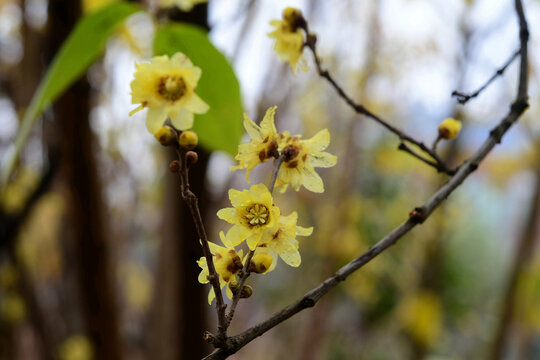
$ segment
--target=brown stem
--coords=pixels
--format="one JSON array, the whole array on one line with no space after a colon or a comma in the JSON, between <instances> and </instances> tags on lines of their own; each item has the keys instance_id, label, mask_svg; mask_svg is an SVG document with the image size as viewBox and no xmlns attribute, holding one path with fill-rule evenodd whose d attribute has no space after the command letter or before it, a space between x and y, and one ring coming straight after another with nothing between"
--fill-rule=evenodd
<instances>
[{"instance_id":1,"label":"brown stem","mask_svg":"<svg viewBox=\"0 0 540 360\"><path fill-rule=\"evenodd\" d=\"M178 145L176 149L181 166L179 173L181 181L181 194L182 198L188 206L191 213L200 239L204 257L206 258L209 271L208 279L214 289L216 300L216 309L218 320L218 338L222 340L226 339L226 323L225 312L226 306L223 299L219 280L219 276L216 271L214 266L213 259L208 243L208 239L200 211L198 204L198 197L190 190L189 179L189 168L187 163L186 154Z\"/></svg>"},{"instance_id":2,"label":"brown stem","mask_svg":"<svg viewBox=\"0 0 540 360\"><path fill-rule=\"evenodd\" d=\"M365 115L381 125L399 137L401 141L413 144L434 159L437 164L436 168L441 170L438 172L443 172L452 175L452 171L445 165L442 159L438 156L436 152L431 149L423 143L406 134L401 130L381 118L370 111L362 105L355 102L351 97L347 95L343 89L333 78L327 69L323 69L316 48L316 43L317 37L313 34L309 33L309 29L306 20L303 23L303 28L306 33L306 39L305 46L309 48L313 54L318 74L329 82L339 95L356 113Z\"/></svg>"}]
</instances>

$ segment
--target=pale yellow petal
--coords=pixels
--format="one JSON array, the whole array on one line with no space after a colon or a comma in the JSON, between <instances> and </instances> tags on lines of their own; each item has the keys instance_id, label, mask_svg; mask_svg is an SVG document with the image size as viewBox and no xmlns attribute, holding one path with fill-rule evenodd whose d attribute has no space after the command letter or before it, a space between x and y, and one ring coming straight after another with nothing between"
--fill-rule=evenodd
<instances>
[{"instance_id":1,"label":"pale yellow petal","mask_svg":"<svg viewBox=\"0 0 540 360\"><path fill-rule=\"evenodd\" d=\"M226 236L228 240L231 245L235 246L239 244L251 235L251 234L250 230L240 225L233 225L228 231Z\"/></svg>"},{"instance_id":2,"label":"pale yellow petal","mask_svg":"<svg viewBox=\"0 0 540 360\"><path fill-rule=\"evenodd\" d=\"M250 119L246 113L244 113L244 121L243 123L246 130L250 137L253 139L261 141L264 140L262 135L261 128Z\"/></svg>"},{"instance_id":3,"label":"pale yellow petal","mask_svg":"<svg viewBox=\"0 0 540 360\"><path fill-rule=\"evenodd\" d=\"M228 207L230 208L225 208L221 209L217 212L217 216L221 219L228 222L228 223L235 224L237 219L237 212L235 208Z\"/></svg>"},{"instance_id":4,"label":"pale yellow petal","mask_svg":"<svg viewBox=\"0 0 540 360\"><path fill-rule=\"evenodd\" d=\"M162 108L149 108L148 111L146 119L146 126L148 130L151 134L155 134L160 127L162 126L166 119L166 115L164 109Z\"/></svg>"},{"instance_id":5,"label":"pale yellow petal","mask_svg":"<svg viewBox=\"0 0 540 360\"><path fill-rule=\"evenodd\" d=\"M313 167L321 167L326 168L334 166L337 162L337 157L329 153L325 152L317 152L319 153L312 154L308 156L308 160L309 164Z\"/></svg>"},{"instance_id":6,"label":"pale yellow petal","mask_svg":"<svg viewBox=\"0 0 540 360\"><path fill-rule=\"evenodd\" d=\"M301 236L309 236L313 233L313 229L315 228L311 227L307 228L299 226L296 226L296 235Z\"/></svg>"},{"instance_id":7,"label":"pale yellow petal","mask_svg":"<svg viewBox=\"0 0 540 360\"><path fill-rule=\"evenodd\" d=\"M302 176L302 182L305 188L311 191L316 193L320 193L324 192L324 185L322 180L320 176L312 169L307 168L309 167L304 167L301 172Z\"/></svg>"},{"instance_id":8,"label":"pale yellow petal","mask_svg":"<svg viewBox=\"0 0 540 360\"><path fill-rule=\"evenodd\" d=\"M324 150L328 147L330 140L330 134L328 129L323 129L316 134L310 139L302 141L308 149L307 152L313 153L320 152Z\"/></svg>"},{"instance_id":9,"label":"pale yellow petal","mask_svg":"<svg viewBox=\"0 0 540 360\"><path fill-rule=\"evenodd\" d=\"M241 191L234 189L230 189L228 193L231 204L236 208L241 206L245 203L246 199L246 195Z\"/></svg>"},{"instance_id":10,"label":"pale yellow petal","mask_svg":"<svg viewBox=\"0 0 540 360\"><path fill-rule=\"evenodd\" d=\"M190 129L193 125L194 117L193 113L188 110L184 108L180 108L177 112L174 117L171 117L171 122L174 127L179 130L185 130Z\"/></svg>"},{"instance_id":11,"label":"pale yellow petal","mask_svg":"<svg viewBox=\"0 0 540 360\"><path fill-rule=\"evenodd\" d=\"M206 113L209 109L209 105L204 102L197 94L192 94L192 95L189 100L184 105L186 109L196 114L202 114Z\"/></svg>"},{"instance_id":12,"label":"pale yellow petal","mask_svg":"<svg viewBox=\"0 0 540 360\"><path fill-rule=\"evenodd\" d=\"M275 106L268 109L263 119L260 124L263 134L267 135L270 134L276 135L278 133L277 132L274 121L275 112L277 108L277 106Z\"/></svg>"}]
</instances>

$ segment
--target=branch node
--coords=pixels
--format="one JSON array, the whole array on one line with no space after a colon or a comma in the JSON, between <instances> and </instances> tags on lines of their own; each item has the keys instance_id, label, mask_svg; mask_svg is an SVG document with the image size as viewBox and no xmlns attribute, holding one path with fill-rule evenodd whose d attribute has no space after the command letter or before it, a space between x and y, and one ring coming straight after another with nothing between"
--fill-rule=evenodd
<instances>
[{"instance_id":1,"label":"branch node","mask_svg":"<svg viewBox=\"0 0 540 360\"><path fill-rule=\"evenodd\" d=\"M417 223L418 223L422 224L424 221L426 217L425 214L425 209L422 207L416 207L416 208L412 210L409 214L409 218Z\"/></svg>"},{"instance_id":2,"label":"branch node","mask_svg":"<svg viewBox=\"0 0 540 360\"><path fill-rule=\"evenodd\" d=\"M305 297L307 298L302 299L302 306L306 308L313 307L315 305L315 301L311 298L309 297Z\"/></svg>"}]
</instances>

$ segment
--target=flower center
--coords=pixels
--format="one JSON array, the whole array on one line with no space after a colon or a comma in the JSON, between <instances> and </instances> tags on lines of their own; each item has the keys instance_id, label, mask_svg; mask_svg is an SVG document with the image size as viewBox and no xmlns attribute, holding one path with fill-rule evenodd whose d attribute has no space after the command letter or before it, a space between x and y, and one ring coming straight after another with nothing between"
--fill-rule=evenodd
<instances>
[{"instance_id":1,"label":"flower center","mask_svg":"<svg viewBox=\"0 0 540 360\"><path fill-rule=\"evenodd\" d=\"M167 76L161 78L159 82L158 89L159 94L164 98L169 101L175 101L180 98L185 94L186 90L186 86L184 81L181 77L171 76Z\"/></svg>"},{"instance_id":2,"label":"flower center","mask_svg":"<svg viewBox=\"0 0 540 360\"><path fill-rule=\"evenodd\" d=\"M248 212L245 216L246 219L249 224L254 226L258 225L262 225L268 222L269 218L269 212L266 206L260 204L256 204L249 208Z\"/></svg>"}]
</instances>

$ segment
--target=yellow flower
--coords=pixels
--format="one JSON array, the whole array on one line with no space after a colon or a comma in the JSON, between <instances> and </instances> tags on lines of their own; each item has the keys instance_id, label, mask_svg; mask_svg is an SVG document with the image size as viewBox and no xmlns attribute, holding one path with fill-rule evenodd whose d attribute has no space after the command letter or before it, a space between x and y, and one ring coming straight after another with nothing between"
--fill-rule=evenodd
<instances>
[{"instance_id":1,"label":"yellow flower","mask_svg":"<svg viewBox=\"0 0 540 360\"><path fill-rule=\"evenodd\" d=\"M264 240L259 245L258 249L265 248L274 260L274 264L275 264L278 254L286 264L294 267L298 267L302 261L298 250L299 246L295 236L309 236L313 231L313 227L307 228L296 225L298 216L296 212L294 212L287 216L280 216L276 227L268 230L271 233L267 236L264 236Z\"/></svg>"},{"instance_id":2,"label":"yellow flower","mask_svg":"<svg viewBox=\"0 0 540 360\"><path fill-rule=\"evenodd\" d=\"M328 129L324 129L315 134L311 139L305 140L300 140L300 136L291 137L287 140L281 154L284 158L284 160L277 177L276 186L282 186L281 192L285 192L289 183L297 192L302 185L307 189L313 192L320 193L324 192L324 187L323 182L319 175L314 170L315 167L321 167L326 168L334 166L337 162L337 157L328 153L323 151L328 147L330 140L330 135Z\"/></svg>"},{"instance_id":3,"label":"yellow flower","mask_svg":"<svg viewBox=\"0 0 540 360\"><path fill-rule=\"evenodd\" d=\"M16 325L21 323L26 317L27 313L26 305L24 301L21 296L15 293L6 293L0 302L0 318L4 321L12 325Z\"/></svg>"},{"instance_id":4,"label":"yellow flower","mask_svg":"<svg viewBox=\"0 0 540 360\"><path fill-rule=\"evenodd\" d=\"M268 34L269 37L276 39L274 46L274 49L281 61L289 62L292 72L296 75L296 69L300 60L301 62L301 68L304 72L307 70L302 54L304 43L304 34L300 26L304 20L300 11L301 10L289 7L283 11L283 20L271 20L269 24L275 27L274 31Z\"/></svg>"},{"instance_id":5,"label":"yellow flower","mask_svg":"<svg viewBox=\"0 0 540 360\"><path fill-rule=\"evenodd\" d=\"M278 134L274 123L274 116L277 105L268 109L264 117L259 126L252 121L245 113L244 116L244 126L251 139L248 143L239 144L238 154L235 156L235 160L239 161L239 165L230 168L231 170L246 169L246 179L250 184L249 175L250 171L260 163L266 162L270 158L279 156L278 148L280 140L284 137Z\"/></svg>"},{"instance_id":6,"label":"yellow flower","mask_svg":"<svg viewBox=\"0 0 540 360\"><path fill-rule=\"evenodd\" d=\"M182 11L187 12L191 11L194 6L200 3L204 3L208 1L209 0L159 0L158 3L159 7L164 8L170 8L168 7L176 6L182 10Z\"/></svg>"},{"instance_id":7,"label":"yellow flower","mask_svg":"<svg viewBox=\"0 0 540 360\"><path fill-rule=\"evenodd\" d=\"M439 136L444 139L449 140L454 138L458 135L460 131L462 126L461 122L453 118L447 118L439 125L438 130Z\"/></svg>"},{"instance_id":8,"label":"yellow flower","mask_svg":"<svg viewBox=\"0 0 540 360\"><path fill-rule=\"evenodd\" d=\"M438 296L431 291L425 290L421 290L413 294L406 295L398 307L398 318L407 332L413 338L424 346L429 347L433 346L439 337L442 331L443 311L441 302Z\"/></svg>"},{"instance_id":9,"label":"yellow flower","mask_svg":"<svg viewBox=\"0 0 540 360\"><path fill-rule=\"evenodd\" d=\"M60 360L90 360L94 358L94 352L92 344L89 339L85 336L81 335L72 335L63 342L60 346L59 350Z\"/></svg>"},{"instance_id":10,"label":"yellow flower","mask_svg":"<svg viewBox=\"0 0 540 360\"><path fill-rule=\"evenodd\" d=\"M225 208L218 211L217 217L234 225L228 231L226 237L231 246L235 246L246 240L249 248L253 251L261 240L262 240L266 230L272 228L277 222L280 216L280 209L274 205L272 196L266 187L263 184L254 185L248 190L239 191L234 189L229 189L229 198L233 207Z\"/></svg>"},{"instance_id":11,"label":"yellow flower","mask_svg":"<svg viewBox=\"0 0 540 360\"><path fill-rule=\"evenodd\" d=\"M135 110L131 111L130 116L148 106L146 122L147 129L153 134L162 126L168 116L173 126L179 130L186 130L193 126L194 113L201 114L209 110L209 106L194 93L201 74L201 69L193 65L191 61L183 53L177 53L170 58L165 55L152 58L150 62L137 64L134 79L131 83L132 99L132 104L141 104Z\"/></svg>"},{"instance_id":12,"label":"yellow flower","mask_svg":"<svg viewBox=\"0 0 540 360\"><path fill-rule=\"evenodd\" d=\"M222 241L227 247L223 247L209 241L210 250L213 255L213 260L216 271L219 276L220 286L222 288L236 279L236 274L243 268L242 261L243 251L236 252L233 248L227 245L230 243L223 232L220 232L220 237ZM209 273L207 262L205 257L201 257L197 262L202 269L197 280L203 284L209 283L208 277ZM208 297L209 305L215 297L214 289L211 287ZM226 292L227 296L232 300L232 292L227 285Z\"/></svg>"},{"instance_id":13,"label":"yellow flower","mask_svg":"<svg viewBox=\"0 0 540 360\"><path fill-rule=\"evenodd\" d=\"M274 257L268 252L264 248L258 247L255 251L254 255L250 262L249 271L261 274L271 271L275 268L276 264Z\"/></svg>"}]
</instances>

